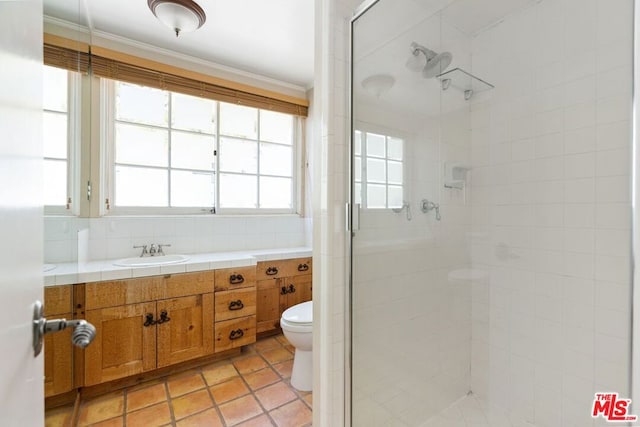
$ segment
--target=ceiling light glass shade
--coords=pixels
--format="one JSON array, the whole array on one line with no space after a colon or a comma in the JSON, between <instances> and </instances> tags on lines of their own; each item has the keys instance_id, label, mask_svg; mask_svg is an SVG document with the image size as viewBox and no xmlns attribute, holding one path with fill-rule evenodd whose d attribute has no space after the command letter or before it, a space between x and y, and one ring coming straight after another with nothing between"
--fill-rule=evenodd
<instances>
[{"instance_id":1,"label":"ceiling light glass shade","mask_svg":"<svg viewBox=\"0 0 640 427\"><path fill-rule=\"evenodd\" d=\"M165 25L175 31L177 37L180 32L189 32L194 31L202 26L206 20L206 16L203 10L196 3L191 0L148 0L148 6L156 17Z\"/></svg>"},{"instance_id":2,"label":"ceiling light glass shade","mask_svg":"<svg viewBox=\"0 0 640 427\"><path fill-rule=\"evenodd\" d=\"M369 93L379 98L382 95L386 93L393 87L395 83L395 79L393 76L385 74L380 74L376 75L373 75L366 78L361 83L363 88Z\"/></svg>"}]
</instances>

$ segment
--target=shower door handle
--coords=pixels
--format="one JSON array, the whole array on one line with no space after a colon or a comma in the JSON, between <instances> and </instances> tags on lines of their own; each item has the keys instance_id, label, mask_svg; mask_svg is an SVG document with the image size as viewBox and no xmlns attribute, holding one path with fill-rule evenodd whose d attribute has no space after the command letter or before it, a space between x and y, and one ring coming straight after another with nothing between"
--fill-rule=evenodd
<instances>
[{"instance_id":1,"label":"shower door handle","mask_svg":"<svg viewBox=\"0 0 640 427\"><path fill-rule=\"evenodd\" d=\"M358 203L354 204L346 203L346 222L348 230L346 230L351 232L359 230L360 218L360 209L361 205Z\"/></svg>"}]
</instances>

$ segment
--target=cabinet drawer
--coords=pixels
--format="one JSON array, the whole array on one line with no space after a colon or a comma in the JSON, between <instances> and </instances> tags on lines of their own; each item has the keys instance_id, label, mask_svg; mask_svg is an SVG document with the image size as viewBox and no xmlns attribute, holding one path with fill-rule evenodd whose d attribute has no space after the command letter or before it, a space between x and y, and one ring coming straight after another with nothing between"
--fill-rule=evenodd
<instances>
[{"instance_id":1,"label":"cabinet drawer","mask_svg":"<svg viewBox=\"0 0 640 427\"><path fill-rule=\"evenodd\" d=\"M246 267L223 269L215 270L215 292L236 289L251 287L255 286L256 280L256 266L249 266L251 267Z\"/></svg>"},{"instance_id":2,"label":"cabinet drawer","mask_svg":"<svg viewBox=\"0 0 640 427\"><path fill-rule=\"evenodd\" d=\"M285 260L262 261L257 263L256 280L262 280L271 279L283 277L312 274L312 257L307 257L305 258L300 258Z\"/></svg>"},{"instance_id":3,"label":"cabinet drawer","mask_svg":"<svg viewBox=\"0 0 640 427\"><path fill-rule=\"evenodd\" d=\"M53 286L44 288L44 316L52 316L72 312L72 285L64 285L62 286Z\"/></svg>"},{"instance_id":4,"label":"cabinet drawer","mask_svg":"<svg viewBox=\"0 0 640 427\"><path fill-rule=\"evenodd\" d=\"M160 293L161 299L166 299L214 292L214 271L203 272L176 274L164 276L164 286Z\"/></svg>"},{"instance_id":5,"label":"cabinet drawer","mask_svg":"<svg viewBox=\"0 0 640 427\"><path fill-rule=\"evenodd\" d=\"M159 298L164 279L162 276L149 277L121 280L87 283L85 287L86 297L85 303L88 310L100 308L120 306L142 302L155 301Z\"/></svg>"},{"instance_id":6,"label":"cabinet drawer","mask_svg":"<svg viewBox=\"0 0 640 427\"><path fill-rule=\"evenodd\" d=\"M219 292L215 294L215 320L216 322L248 316L256 314L256 292L255 288L248 288L239 290Z\"/></svg>"},{"instance_id":7,"label":"cabinet drawer","mask_svg":"<svg viewBox=\"0 0 640 427\"><path fill-rule=\"evenodd\" d=\"M224 321L215 323L215 352L219 352L235 348L255 342L256 338L256 316L248 317Z\"/></svg>"}]
</instances>

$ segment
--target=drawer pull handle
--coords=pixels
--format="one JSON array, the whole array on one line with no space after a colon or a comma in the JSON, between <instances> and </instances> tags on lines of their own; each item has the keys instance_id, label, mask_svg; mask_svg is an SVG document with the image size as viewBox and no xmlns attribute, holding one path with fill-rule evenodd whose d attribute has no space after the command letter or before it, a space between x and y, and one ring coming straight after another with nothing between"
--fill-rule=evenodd
<instances>
[{"instance_id":1,"label":"drawer pull handle","mask_svg":"<svg viewBox=\"0 0 640 427\"><path fill-rule=\"evenodd\" d=\"M295 293L296 289L294 285L292 284L290 284L288 290L289 293Z\"/></svg>"},{"instance_id":2,"label":"drawer pull handle","mask_svg":"<svg viewBox=\"0 0 640 427\"><path fill-rule=\"evenodd\" d=\"M240 284L244 282L244 277L240 274L234 274L230 276L230 283L233 284Z\"/></svg>"},{"instance_id":3,"label":"drawer pull handle","mask_svg":"<svg viewBox=\"0 0 640 427\"><path fill-rule=\"evenodd\" d=\"M289 292L285 286L283 286L281 287L281 291L280 295L285 295Z\"/></svg>"},{"instance_id":4,"label":"drawer pull handle","mask_svg":"<svg viewBox=\"0 0 640 427\"><path fill-rule=\"evenodd\" d=\"M229 337L230 340L234 340L242 338L244 335L244 331L241 329L231 330Z\"/></svg>"},{"instance_id":5,"label":"drawer pull handle","mask_svg":"<svg viewBox=\"0 0 640 427\"><path fill-rule=\"evenodd\" d=\"M154 317L152 313L147 313L145 317L144 327L148 327L156 324L156 321L152 318Z\"/></svg>"},{"instance_id":6,"label":"drawer pull handle","mask_svg":"<svg viewBox=\"0 0 640 427\"><path fill-rule=\"evenodd\" d=\"M305 263L303 264L299 264L297 268L299 272L305 272L309 270L309 265Z\"/></svg>"},{"instance_id":7,"label":"drawer pull handle","mask_svg":"<svg viewBox=\"0 0 640 427\"><path fill-rule=\"evenodd\" d=\"M278 274L278 268L276 267L268 267L265 274L270 276Z\"/></svg>"},{"instance_id":8,"label":"drawer pull handle","mask_svg":"<svg viewBox=\"0 0 640 427\"><path fill-rule=\"evenodd\" d=\"M244 307L243 303L241 300L237 300L235 301L231 301L229 304L228 308L230 311L234 311L243 309Z\"/></svg>"},{"instance_id":9,"label":"drawer pull handle","mask_svg":"<svg viewBox=\"0 0 640 427\"><path fill-rule=\"evenodd\" d=\"M167 322L171 320L168 316L168 314L166 310L162 310L160 315L160 319L156 321L157 324L161 324Z\"/></svg>"}]
</instances>

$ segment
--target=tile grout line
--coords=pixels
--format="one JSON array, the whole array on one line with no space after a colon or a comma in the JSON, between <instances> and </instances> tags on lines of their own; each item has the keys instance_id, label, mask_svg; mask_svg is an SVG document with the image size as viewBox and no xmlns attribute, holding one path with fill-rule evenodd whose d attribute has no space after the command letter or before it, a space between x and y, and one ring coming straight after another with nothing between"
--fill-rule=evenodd
<instances>
[{"instance_id":1,"label":"tile grout line","mask_svg":"<svg viewBox=\"0 0 640 427\"><path fill-rule=\"evenodd\" d=\"M166 402L169 408L170 415L171 419L171 424L172 426L176 426L177 421L175 416L172 399L168 387L167 375L167 377L164 378L162 383L164 386L165 391L166 395Z\"/></svg>"},{"instance_id":2,"label":"tile grout line","mask_svg":"<svg viewBox=\"0 0 640 427\"><path fill-rule=\"evenodd\" d=\"M213 405L213 407L221 421L223 427L227 427L227 424L217 402L215 400L211 391L211 387L206 380L202 371L202 369L200 369L200 374L205 384L205 387L208 393Z\"/></svg>"}]
</instances>

